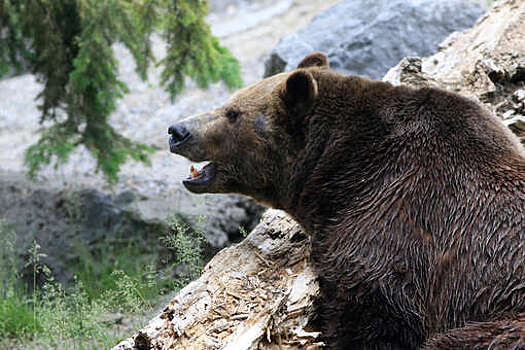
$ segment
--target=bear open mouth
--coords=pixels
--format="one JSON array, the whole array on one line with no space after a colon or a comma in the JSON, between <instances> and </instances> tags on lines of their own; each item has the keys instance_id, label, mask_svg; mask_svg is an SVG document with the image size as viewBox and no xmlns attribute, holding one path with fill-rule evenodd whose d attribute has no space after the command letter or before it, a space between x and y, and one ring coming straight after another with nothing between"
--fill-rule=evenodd
<instances>
[{"instance_id":1,"label":"bear open mouth","mask_svg":"<svg viewBox=\"0 0 525 350\"><path fill-rule=\"evenodd\" d=\"M187 178L182 181L183 185L190 191L196 193L201 193L206 192L209 186L215 177L216 173L216 165L210 162L206 165L198 172L192 165L190 169L190 174Z\"/></svg>"}]
</instances>

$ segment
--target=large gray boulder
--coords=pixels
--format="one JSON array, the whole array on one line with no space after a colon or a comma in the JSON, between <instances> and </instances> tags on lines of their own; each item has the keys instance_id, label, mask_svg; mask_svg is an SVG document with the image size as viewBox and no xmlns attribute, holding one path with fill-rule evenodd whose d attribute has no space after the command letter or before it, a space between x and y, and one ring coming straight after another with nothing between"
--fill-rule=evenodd
<instances>
[{"instance_id":1,"label":"large gray boulder","mask_svg":"<svg viewBox=\"0 0 525 350\"><path fill-rule=\"evenodd\" d=\"M378 80L404 56L427 56L436 51L438 44L452 32L469 28L484 11L479 5L467 0L346 0L317 15L308 25L295 34L283 37L274 49L265 64L265 77L294 69L305 55L315 51L322 51L328 55L332 68L347 74L364 75Z\"/></svg>"}]
</instances>

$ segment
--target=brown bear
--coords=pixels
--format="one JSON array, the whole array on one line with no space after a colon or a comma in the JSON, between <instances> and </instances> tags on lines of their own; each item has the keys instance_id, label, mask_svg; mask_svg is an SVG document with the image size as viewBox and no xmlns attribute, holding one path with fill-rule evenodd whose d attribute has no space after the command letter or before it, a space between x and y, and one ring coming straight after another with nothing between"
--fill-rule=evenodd
<instances>
[{"instance_id":1,"label":"brown bear","mask_svg":"<svg viewBox=\"0 0 525 350\"><path fill-rule=\"evenodd\" d=\"M410 88L354 76L343 76L329 69L326 55L315 53L304 58L295 71L272 76L237 92L221 108L185 120L169 128L171 151L195 161L212 161L200 171L196 170L183 183L191 192L233 192L248 195L269 206L285 210L299 222L312 237L311 259L318 271L322 295L319 301L316 325L322 330L324 343L331 349L525 349L525 151L514 136L495 118L474 102L457 94L434 88Z\"/></svg>"}]
</instances>

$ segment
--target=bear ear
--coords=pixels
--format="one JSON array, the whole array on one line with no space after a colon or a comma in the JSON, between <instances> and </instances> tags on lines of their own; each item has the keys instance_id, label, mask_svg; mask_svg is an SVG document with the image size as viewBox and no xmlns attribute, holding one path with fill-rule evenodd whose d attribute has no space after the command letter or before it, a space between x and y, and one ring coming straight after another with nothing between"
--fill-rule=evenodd
<instances>
[{"instance_id":1,"label":"bear ear","mask_svg":"<svg viewBox=\"0 0 525 350\"><path fill-rule=\"evenodd\" d=\"M294 72L287 78L285 86L281 93L281 97L288 115L295 118L300 117L307 113L310 110L318 96L318 87L316 81L310 72L303 70L299 70Z\"/></svg>"},{"instance_id":2,"label":"bear ear","mask_svg":"<svg viewBox=\"0 0 525 350\"><path fill-rule=\"evenodd\" d=\"M315 52L306 56L299 64L297 68L299 69L301 68L316 67L320 67L329 68L329 62L327 56L323 53L319 52Z\"/></svg>"}]
</instances>

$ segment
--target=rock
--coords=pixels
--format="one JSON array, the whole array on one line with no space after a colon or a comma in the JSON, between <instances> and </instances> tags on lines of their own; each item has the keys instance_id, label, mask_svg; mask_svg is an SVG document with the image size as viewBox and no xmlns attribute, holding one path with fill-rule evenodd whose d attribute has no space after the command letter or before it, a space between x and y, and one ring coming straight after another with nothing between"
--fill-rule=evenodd
<instances>
[{"instance_id":1,"label":"rock","mask_svg":"<svg viewBox=\"0 0 525 350\"><path fill-rule=\"evenodd\" d=\"M214 13L229 12L233 11L233 9L240 6L245 5L250 2L247 0L210 0L209 3L209 7L210 13Z\"/></svg>"},{"instance_id":2,"label":"rock","mask_svg":"<svg viewBox=\"0 0 525 350\"><path fill-rule=\"evenodd\" d=\"M404 57L396 66L389 70L383 78L384 81L388 81L393 84L396 85L404 84L418 87L430 85L432 84L432 79L427 75L422 72L422 61L420 57ZM433 85L439 86L439 84L435 84Z\"/></svg>"},{"instance_id":3,"label":"rock","mask_svg":"<svg viewBox=\"0 0 525 350\"><path fill-rule=\"evenodd\" d=\"M176 214L180 216L193 227L203 233L212 248L219 249L241 238L241 229L251 230L257 223L264 209L249 198L241 196L227 195L206 195L200 196L194 195L185 190L179 190L169 200L162 197L145 197L138 199L130 205L144 220L154 222L165 222L167 217Z\"/></svg>"},{"instance_id":4,"label":"rock","mask_svg":"<svg viewBox=\"0 0 525 350\"><path fill-rule=\"evenodd\" d=\"M265 64L265 77L284 71L293 70L304 56L314 51L322 51L328 55L332 68L347 74L365 75L378 80L404 56L424 56L435 52L440 42L451 32L471 27L484 11L480 6L472 2L461 0L408 0L373 0L364 2L359 0L346 0L319 14L304 28L295 34L283 37L274 49Z\"/></svg>"},{"instance_id":5,"label":"rock","mask_svg":"<svg viewBox=\"0 0 525 350\"><path fill-rule=\"evenodd\" d=\"M503 123L508 126L510 130L514 132L518 137L520 137L522 143L525 144L525 115L516 115L518 116L513 116L513 117L506 120L503 120Z\"/></svg>"},{"instance_id":6,"label":"rock","mask_svg":"<svg viewBox=\"0 0 525 350\"><path fill-rule=\"evenodd\" d=\"M510 119L515 113L515 111L511 109L509 110L507 110L504 114L503 112L502 119L505 120Z\"/></svg>"},{"instance_id":7,"label":"rock","mask_svg":"<svg viewBox=\"0 0 525 350\"><path fill-rule=\"evenodd\" d=\"M525 103L525 89L519 89L514 92L513 96L516 102L521 102Z\"/></svg>"},{"instance_id":8,"label":"rock","mask_svg":"<svg viewBox=\"0 0 525 350\"><path fill-rule=\"evenodd\" d=\"M293 0L273 0L269 1L253 1L240 7L237 11L233 11L234 6L230 6L231 11L229 11L231 15L227 22L223 20L221 12L213 13L208 16L207 21L211 26L212 30L212 34L220 38L227 37L235 33L244 32L261 24L271 19L284 14L292 5Z\"/></svg>"},{"instance_id":9,"label":"rock","mask_svg":"<svg viewBox=\"0 0 525 350\"><path fill-rule=\"evenodd\" d=\"M25 261L19 265L23 266L27 260L27 254L34 241L40 246L40 253L45 254L39 262L50 268L53 277L60 282L72 282L74 273L73 269L84 255L96 256L107 251L108 245L115 244L115 248L123 242L138 242L138 248L151 253L158 244L158 236L166 231L160 223L141 220L128 207L135 196L129 193L118 195L109 195L93 189L70 190L54 188L39 184L30 184L17 174L2 172L0 178L0 197L10 199L0 202L0 217L16 234L16 254L20 257L25 257ZM32 271L23 271L23 278L27 280L30 291L32 287Z\"/></svg>"}]
</instances>

